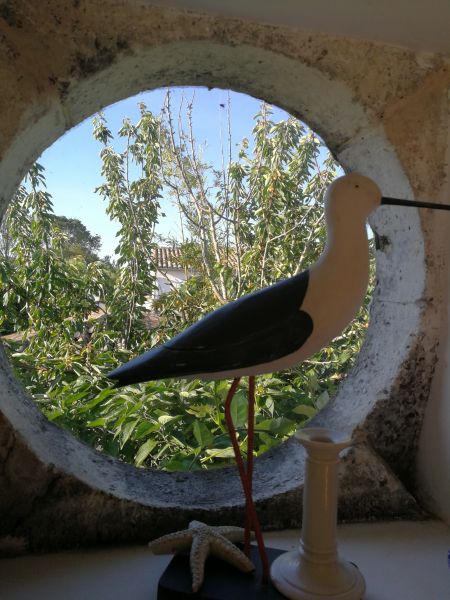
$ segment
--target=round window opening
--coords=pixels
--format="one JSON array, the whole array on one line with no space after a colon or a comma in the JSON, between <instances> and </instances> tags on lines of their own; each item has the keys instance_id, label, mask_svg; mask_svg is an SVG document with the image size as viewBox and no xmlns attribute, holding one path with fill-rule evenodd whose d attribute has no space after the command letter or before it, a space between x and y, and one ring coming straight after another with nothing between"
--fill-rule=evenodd
<instances>
[{"instance_id":1,"label":"round window opening","mask_svg":"<svg viewBox=\"0 0 450 600\"><path fill-rule=\"evenodd\" d=\"M137 466L184 472L233 464L233 452L224 417L224 404L230 384L229 380L163 379L115 389L106 374L127 360L167 341L216 308L304 270L320 257L326 238L323 201L327 186L343 172L318 136L297 118L250 96L217 89L174 88L142 94L112 106L87 121L49 148L29 171L10 204L2 223L0 257L4 292L0 335L16 375L47 418L98 450ZM367 301L346 331L316 355L289 370L256 378L254 451L257 456L283 441L325 406L358 353L368 324ZM242 452L247 452L247 382L245 378L232 401L231 412Z\"/></svg>"}]
</instances>

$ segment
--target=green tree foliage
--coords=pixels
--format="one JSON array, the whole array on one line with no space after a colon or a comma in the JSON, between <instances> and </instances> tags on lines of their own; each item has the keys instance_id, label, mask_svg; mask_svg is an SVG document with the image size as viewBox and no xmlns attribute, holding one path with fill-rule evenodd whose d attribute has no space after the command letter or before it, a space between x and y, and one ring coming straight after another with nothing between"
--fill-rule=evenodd
<instances>
[{"instance_id":1,"label":"green tree foliage","mask_svg":"<svg viewBox=\"0 0 450 600\"><path fill-rule=\"evenodd\" d=\"M53 212L41 165L35 165L16 194L4 220L0 262L0 280L3 302L0 324L2 333L21 332L21 341L5 340L15 371L50 420L66 428L97 449L141 466L188 470L230 463L232 452L224 421L223 406L229 382L175 381L168 380L115 389L104 376L113 367L174 335L209 311L240 296L298 272L317 260L324 243L323 196L338 167L316 136L293 117L274 123L270 107L263 103L255 118L252 139L244 139L234 153L229 133L220 166L206 163L193 133L192 103L186 103L184 116L174 119L170 92L158 117L141 104L138 123L126 119L115 138L101 114L94 121L94 136L101 146L103 184L96 190L106 200L108 215L120 225L115 266L93 259L96 236L84 237L84 248L93 239L92 253L68 254L67 232ZM367 321L366 309L334 343L295 369L257 378L255 453L260 454L289 435L327 402L359 348ZM188 275L186 282L152 303L160 318L160 327L150 331L144 321L156 282L153 249L157 243L157 222L170 199L177 206L181 227L181 259ZM246 448L246 383L233 400L233 414L243 452Z\"/></svg>"},{"instance_id":2,"label":"green tree foliage","mask_svg":"<svg viewBox=\"0 0 450 600\"><path fill-rule=\"evenodd\" d=\"M34 394L39 394L77 378L77 362L89 364L89 348L83 343L91 314L98 309L97 299L105 293L108 282L108 267L100 262L87 263L81 256L69 260L64 257L63 248L64 239L60 229L55 225L50 194L46 191L43 169L39 164L34 164L24 183L17 192L4 218L11 236L9 255L0 257L0 270L3 306L0 316L0 328L4 331L12 326L14 330L21 333L20 347L26 351L12 354L13 364L20 378Z\"/></svg>"},{"instance_id":3,"label":"green tree foliage","mask_svg":"<svg viewBox=\"0 0 450 600\"><path fill-rule=\"evenodd\" d=\"M64 258L68 259L80 256L84 258L86 262L92 262L100 260L98 254L101 247L101 237L98 235L92 235L81 221L75 218L69 218L59 215L53 215L53 224L59 229L63 236L62 249Z\"/></svg>"},{"instance_id":4,"label":"green tree foliage","mask_svg":"<svg viewBox=\"0 0 450 600\"><path fill-rule=\"evenodd\" d=\"M162 184L160 176L161 164L161 157L159 149L160 122L141 104L141 118L135 126L126 118L118 134L125 143L125 149L121 152L115 150L112 144L113 137L102 115L94 119L94 138L104 146L101 151L103 183L97 190L107 202L107 212L111 218L120 224L119 243L116 249L117 259L117 278L110 304L111 328L120 333L120 346L125 349L136 348L144 342L149 343L144 317L146 300L155 288L155 267L152 250L155 246L155 227L158 220L159 202L162 190Z\"/></svg>"},{"instance_id":5,"label":"green tree foliage","mask_svg":"<svg viewBox=\"0 0 450 600\"><path fill-rule=\"evenodd\" d=\"M227 160L228 168L220 170L202 161L192 131L192 104L187 107L187 126L176 131L171 115L170 95L168 93L163 123L170 139L165 154L163 178L178 208L184 225L182 252L182 262L197 273L186 286L167 295L158 304L158 310L165 319L164 329L179 330L187 319L196 320L201 313L286 277L294 275L317 259L325 241L323 197L328 186L335 177L338 166L329 154L319 163L320 152L325 150L317 136L292 117L278 123L271 121L271 108L264 103L255 118L252 141L245 139L241 142L237 159L233 159L230 141Z\"/></svg>"}]
</instances>

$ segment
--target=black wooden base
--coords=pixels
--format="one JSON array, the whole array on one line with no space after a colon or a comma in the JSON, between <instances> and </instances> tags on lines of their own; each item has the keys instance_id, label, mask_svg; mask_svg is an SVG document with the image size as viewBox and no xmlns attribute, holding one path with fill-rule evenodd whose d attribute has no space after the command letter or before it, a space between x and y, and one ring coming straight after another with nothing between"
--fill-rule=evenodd
<instances>
[{"instance_id":1,"label":"black wooden base","mask_svg":"<svg viewBox=\"0 0 450 600\"><path fill-rule=\"evenodd\" d=\"M249 574L243 573L227 563L213 556L208 557L205 567L205 578L202 588L196 593L192 593L192 582L189 564L189 554L175 555L159 580L157 600L180 600L184 599L223 600L273 600L285 598L273 586L270 582L264 585L261 581L261 569L258 552L256 546L251 547L251 558L256 567L255 571ZM267 552L270 564L285 551L267 548Z\"/></svg>"}]
</instances>

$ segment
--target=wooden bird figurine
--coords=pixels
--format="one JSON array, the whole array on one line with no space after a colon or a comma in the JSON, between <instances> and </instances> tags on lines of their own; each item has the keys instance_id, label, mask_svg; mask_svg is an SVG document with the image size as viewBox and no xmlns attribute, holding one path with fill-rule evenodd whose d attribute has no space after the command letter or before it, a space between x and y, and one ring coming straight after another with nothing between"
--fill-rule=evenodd
<instances>
[{"instance_id":1,"label":"wooden bird figurine","mask_svg":"<svg viewBox=\"0 0 450 600\"><path fill-rule=\"evenodd\" d=\"M168 342L137 357L107 374L120 386L164 378L234 379L225 404L225 413L246 499L246 545L248 553L250 528L254 529L265 575L269 574L267 558L252 498L254 376L286 369L299 363L325 346L343 331L359 310L367 289L369 277L369 249L366 225L368 215L382 204L450 209L448 206L382 197L378 186L368 177L353 173L336 179L330 186L325 197L325 210L327 233L326 246L318 261L300 274L238 299L210 313ZM247 463L245 468L240 452L230 413L231 399L242 376L250 376Z\"/></svg>"},{"instance_id":2,"label":"wooden bird figurine","mask_svg":"<svg viewBox=\"0 0 450 600\"><path fill-rule=\"evenodd\" d=\"M362 175L350 174L334 181L327 191L325 202L327 241L325 249L315 265L295 276L240 298L215 310L166 343L135 358L107 375L121 386L156 379L175 377L194 377L207 380L233 378L271 372L289 368L319 350L342 331L353 318L361 305L368 285L369 267L369 253L366 226L367 216L381 203L381 194L375 183Z\"/></svg>"}]
</instances>

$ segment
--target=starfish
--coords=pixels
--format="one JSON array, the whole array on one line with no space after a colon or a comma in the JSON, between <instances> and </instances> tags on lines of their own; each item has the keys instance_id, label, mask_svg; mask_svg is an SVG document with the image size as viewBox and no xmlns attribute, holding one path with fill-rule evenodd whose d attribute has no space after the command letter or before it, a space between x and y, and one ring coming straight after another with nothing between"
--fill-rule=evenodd
<instances>
[{"instance_id":1,"label":"starfish","mask_svg":"<svg viewBox=\"0 0 450 600\"><path fill-rule=\"evenodd\" d=\"M255 567L251 561L233 542L244 541L244 529L239 527L227 526L212 527L198 521L191 521L188 529L163 536L149 543L150 550L155 554L179 553L190 548L190 565L192 577L192 592L197 592L203 583L204 577L204 566L209 553L226 561L244 572L252 572Z\"/></svg>"}]
</instances>

